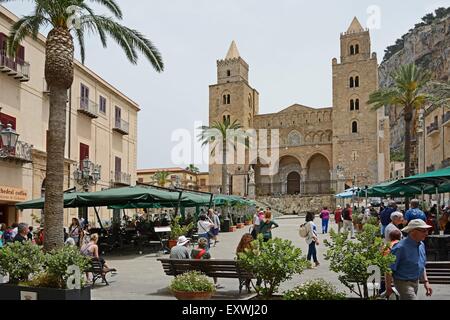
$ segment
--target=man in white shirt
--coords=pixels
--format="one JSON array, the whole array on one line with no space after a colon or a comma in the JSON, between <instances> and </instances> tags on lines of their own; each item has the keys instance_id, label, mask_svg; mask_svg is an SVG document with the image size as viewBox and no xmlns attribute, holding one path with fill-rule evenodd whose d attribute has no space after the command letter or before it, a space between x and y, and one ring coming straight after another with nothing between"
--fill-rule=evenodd
<instances>
[{"instance_id":1,"label":"man in white shirt","mask_svg":"<svg viewBox=\"0 0 450 320\"><path fill-rule=\"evenodd\" d=\"M390 241L389 235L393 230L398 229L399 231L399 228L397 226L403 223L403 215L401 212L397 211L391 214L391 223L386 226L385 231L384 237L385 243L389 243Z\"/></svg>"}]
</instances>

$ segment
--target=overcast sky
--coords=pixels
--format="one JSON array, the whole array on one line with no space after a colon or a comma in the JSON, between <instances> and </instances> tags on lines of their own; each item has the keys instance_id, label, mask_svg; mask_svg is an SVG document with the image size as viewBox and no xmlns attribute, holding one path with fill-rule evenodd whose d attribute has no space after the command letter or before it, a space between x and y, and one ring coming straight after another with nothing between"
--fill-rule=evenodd
<instances>
[{"instance_id":1,"label":"overcast sky","mask_svg":"<svg viewBox=\"0 0 450 320\"><path fill-rule=\"evenodd\" d=\"M364 27L371 25L372 51L376 51L380 63L385 48L406 32L426 14L441 6L450 6L450 0L415 0L403 1L381 0L342 0L338 1L270 0L117 0L124 13L124 24L139 30L152 40L162 53L166 68L162 74L155 73L149 63L142 59L137 66L132 66L117 46L111 40L107 50L101 47L97 37L91 37L87 44L87 54L86 65L139 104L142 110L138 118L138 168L180 166L172 161L171 151L177 143L171 140L172 133L178 129L189 129L194 140L194 123L201 121L206 125L208 120L208 85L216 83L216 60L224 58L232 40L236 41L240 53L250 66L249 82L260 94L260 113L276 112L295 103L316 107L327 107L332 105L332 85L331 63L332 57L339 57L339 33L347 30L354 16L358 17ZM27 2L18 1L5 5L18 16L30 13L31 7ZM207 170L207 164L196 163L203 170Z\"/></svg>"}]
</instances>

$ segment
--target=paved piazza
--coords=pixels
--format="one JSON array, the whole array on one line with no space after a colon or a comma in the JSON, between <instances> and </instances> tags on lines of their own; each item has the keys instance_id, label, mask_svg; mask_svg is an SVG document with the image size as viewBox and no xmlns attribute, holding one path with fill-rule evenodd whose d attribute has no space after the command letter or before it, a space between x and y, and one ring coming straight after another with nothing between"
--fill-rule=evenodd
<instances>
[{"instance_id":1,"label":"paved piazza","mask_svg":"<svg viewBox=\"0 0 450 320\"><path fill-rule=\"evenodd\" d=\"M105 257L109 265L118 269L118 274L108 278L111 286L106 286L97 283L92 293L92 300L103 300L108 299L117 300L121 299L134 300L171 300L175 299L168 290L168 286L173 277L166 276L156 254L145 254L139 255L117 255ZM301 275L297 275L292 279L282 284L280 291L292 288L298 284L310 279L321 278L331 282L341 290L347 292L346 288L339 283L336 273L329 271L329 262L323 259L323 255L326 250L323 244L323 239L329 239L328 235L319 234L320 244L318 248L318 259L321 264L318 268L305 270ZM303 254L307 254L307 247L304 239L300 238L297 230L299 225L305 219L294 216L286 216L275 219L281 226L273 231L273 236L291 240L297 246L301 248ZM248 232L248 227L234 232L220 234L219 242L216 247L212 247L211 252L213 258L230 259L234 258L236 247L243 233ZM238 296L238 281L234 279L219 279L219 283L225 287L217 290L214 299L234 299L245 298L247 295ZM433 299L450 300L450 291L443 285L433 285ZM431 299L424 296L423 286L419 287L419 298L426 300ZM336 228L335 224L330 220L330 228ZM320 219L316 219L316 225L320 225Z\"/></svg>"}]
</instances>

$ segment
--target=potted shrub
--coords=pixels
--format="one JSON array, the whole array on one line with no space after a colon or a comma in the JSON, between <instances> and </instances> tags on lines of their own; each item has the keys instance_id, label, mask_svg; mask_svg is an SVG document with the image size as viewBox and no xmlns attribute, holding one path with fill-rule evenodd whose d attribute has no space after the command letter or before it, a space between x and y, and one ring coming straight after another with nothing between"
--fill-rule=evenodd
<instances>
[{"instance_id":1,"label":"potted shrub","mask_svg":"<svg viewBox=\"0 0 450 320\"><path fill-rule=\"evenodd\" d=\"M247 226L252 224L252 216L251 214L247 214L246 216L245 214L245 225Z\"/></svg>"},{"instance_id":2,"label":"potted shrub","mask_svg":"<svg viewBox=\"0 0 450 320\"><path fill-rule=\"evenodd\" d=\"M345 299L345 294L337 291L335 287L330 283L322 279L315 279L306 282L298 286L291 290L284 292L283 300L341 300Z\"/></svg>"},{"instance_id":3,"label":"potted shrub","mask_svg":"<svg viewBox=\"0 0 450 320\"><path fill-rule=\"evenodd\" d=\"M237 226L230 226L229 232L230 231L231 232L235 232L237 230Z\"/></svg>"},{"instance_id":4,"label":"potted shrub","mask_svg":"<svg viewBox=\"0 0 450 320\"><path fill-rule=\"evenodd\" d=\"M183 235L185 236L192 230L194 226L193 222L191 222L183 227L180 223L180 216L176 216L173 220L172 218L171 227L170 238L168 242L168 246L170 250L173 246L176 246L178 238Z\"/></svg>"},{"instance_id":5,"label":"potted shrub","mask_svg":"<svg viewBox=\"0 0 450 320\"><path fill-rule=\"evenodd\" d=\"M89 259L81 254L77 247L66 247L44 254L39 247L29 242L22 244L18 242L9 245L0 252L0 267L3 274L9 274L10 279L9 283L0 285L0 295L2 299L9 300L35 299L42 300L90 300L91 296L90 292L91 288L84 283L84 273L89 264ZM74 268L78 270L74 272L69 269Z\"/></svg>"},{"instance_id":6,"label":"potted shrub","mask_svg":"<svg viewBox=\"0 0 450 320\"><path fill-rule=\"evenodd\" d=\"M252 273L255 277L261 281L261 286L255 286L256 292L260 298L267 299L271 298L278 289L281 283L292 278L293 274L300 274L309 264L302 255L302 251L293 245L291 241L276 238L265 242L261 233L256 240L252 242L252 250L248 249L243 253L239 253L239 261L245 269Z\"/></svg>"},{"instance_id":7,"label":"potted shrub","mask_svg":"<svg viewBox=\"0 0 450 320\"><path fill-rule=\"evenodd\" d=\"M347 241L348 233L346 232L339 234L332 230L330 231L331 241L324 240L324 244L328 249L324 258L330 261L330 270L339 274L338 278L350 291L354 293L360 298L369 299L368 279L370 275L367 271L369 266L378 266L382 275L391 270L390 266L395 260L395 256L382 254L387 248L380 236L380 232L379 228L370 224L365 224L362 232L356 235L357 241ZM375 289L372 295L376 297L377 293Z\"/></svg>"},{"instance_id":8,"label":"potted shrub","mask_svg":"<svg viewBox=\"0 0 450 320\"><path fill-rule=\"evenodd\" d=\"M178 300L201 300L210 299L215 291L215 287L208 277L204 275L197 271L190 271L183 274L177 276L171 281L170 289L174 295Z\"/></svg>"}]
</instances>

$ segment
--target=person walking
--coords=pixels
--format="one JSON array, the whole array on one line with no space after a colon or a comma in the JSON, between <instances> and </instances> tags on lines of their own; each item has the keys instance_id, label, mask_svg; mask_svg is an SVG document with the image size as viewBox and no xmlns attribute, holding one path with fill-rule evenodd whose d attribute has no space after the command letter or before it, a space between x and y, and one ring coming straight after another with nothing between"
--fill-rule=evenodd
<instances>
[{"instance_id":1,"label":"person walking","mask_svg":"<svg viewBox=\"0 0 450 320\"><path fill-rule=\"evenodd\" d=\"M279 226L276 222L272 221L272 215L270 211L271 210L267 210L264 215L264 219L260 222L259 231L259 233L263 234L264 242L266 242L272 238L272 229L279 227Z\"/></svg>"},{"instance_id":2,"label":"person walking","mask_svg":"<svg viewBox=\"0 0 450 320\"><path fill-rule=\"evenodd\" d=\"M6 231L6 229L7 229L5 224L3 223L1 223L0 226L0 248L1 248L6 244L4 239L4 235Z\"/></svg>"},{"instance_id":3,"label":"person walking","mask_svg":"<svg viewBox=\"0 0 450 320\"><path fill-rule=\"evenodd\" d=\"M201 215L197 224L197 229L198 229L197 233L199 238L206 238L208 241L208 251L210 247L210 240L211 236L210 231L214 228L214 224L210 221L206 215Z\"/></svg>"},{"instance_id":4,"label":"person walking","mask_svg":"<svg viewBox=\"0 0 450 320\"><path fill-rule=\"evenodd\" d=\"M386 280L386 295L390 296L392 292L392 283L400 295L400 300L417 300L417 296L419 280L423 281L427 296L431 296L433 291L429 283L425 267L426 263L426 254L424 241L428 234L428 229L432 227L428 225L421 219L415 219L410 221L408 225L400 231L405 232L409 235L392 248L391 253L396 257L396 261L390 267L393 275L387 273Z\"/></svg>"},{"instance_id":5,"label":"person walking","mask_svg":"<svg viewBox=\"0 0 450 320\"><path fill-rule=\"evenodd\" d=\"M325 206L320 213L320 217L322 220L322 234L326 234L328 230L329 219L330 215L330 211L328 210L326 206Z\"/></svg>"},{"instance_id":6,"label":"person walking","mask_svg":"<svg viewBox=\"0 0 450 320\"><path fill-rule=\"evenodd\" d=\"M405 212L405 219L408 224L411 220L420 219L426 222L427 220L425 213L420 209L419 208L419 203L420 203L418 199L415 199L411 200L411 208Z\"/></svg>"},{"instance_id":7,"label":"person walking","mask_svg":"<svg viewBox=\"0 0 450 320\"><path fill-rule=\"evenodd\" d=\"M338 234L340 234L343 226L342 211L342 209L340 205L338 205L335 210L334 213L334 217L336 225L337 223L338 229Z\"/></svg>"},{"instance_id":8,"label":"person walking","mask_svg":"<svg viewBox=\"0 0 450 320\"><path fill-rule=\"evenodd\" d=\"M354 239L354 231L352 217L352 209L350 205L351 204L346 204L346 206L343 211L342 214L343 221L344 231L350 231L351 237L351 239Z\"/></svg>"},{"instance_id":9,"label":"person walking","mask_svg":"<svg viewBox=\"0 0 450 320\"><path fill-rule=\"evenodd\" d=\"M208 212L208 216L214 225L214 226L211 230L212 237L214 241L214 246L216 246L216 243L219 242L218 239L218 235L220 231L220 220L218 216L216 214L213 209L209 209Z\"/></svg>"},{"instance_id":10,"label":"person walking","mask_svg":"<svg viewBox=\"0 0 450 320\"><path fill-rule=\"evenodd\" d=\"M390 200L387 207L383 209L380 213L381 231L382 236L385 237L385 229L391 222L391 214L397 211L397 205L395 201L391 200Z\"/></svg>"},{"instance_id":11,"label":"person walking","mask_svg":"<svg viewBox=\"0 0 450 320\"><path fill-rule=\"evenodd\" d=\"M308 246L307 260L310 261L312 257L316 267L320 265L317 258L317 253L316 246L320 244L319 243L317 232L317 228L313 221L314 219L315 214L312 212L307 212L305 222L306 220L306 224L307 234L305 240Z\"/></svg>"},{"instance_id":12,"label":"person walking","mask_svg":"<svg viewBox=\"0 0 450 320\"><path fill-rule=\"evenodd\" d=\"M83 244L82 240L83 234L82 228L80 223L78 219L76 218L72 218L72 222L70 226L69 225L69 230L68 237L73 238L77 246L80 247L80 244Z\"/></svg>"}]
</instances>

